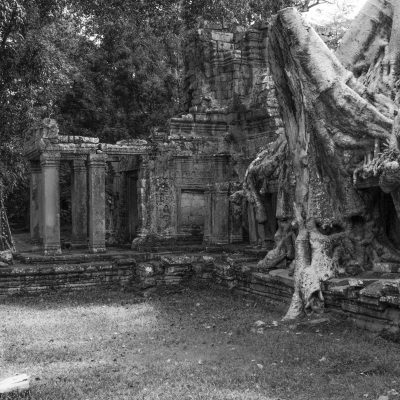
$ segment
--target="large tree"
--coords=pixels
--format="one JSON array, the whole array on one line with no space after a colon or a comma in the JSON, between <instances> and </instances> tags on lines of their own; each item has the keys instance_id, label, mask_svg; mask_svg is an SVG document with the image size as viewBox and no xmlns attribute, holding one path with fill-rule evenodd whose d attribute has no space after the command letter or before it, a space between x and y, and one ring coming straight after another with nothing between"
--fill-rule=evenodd
<instances>
[{"instance_id":1,"label":"large tree","mask_svg":"<svg viewBox=\"0 0 400 400\"><path fill-rule=\"evenodd\" d=\"M381 189L391 194L400 218L399 187L399 171L398 118L394 119L399 107L394 101L398 92L396 84L399 78L399 16L400 4L394 1L370 0L356 19L336 55L329 50L321 39L294 8L288 8L279 12L271 27L269 35L269 48L270 62L285 128L286 146L277 146L277 151L284 152L286 173L282 174L280 192L283 197L292 201L290 212L285 214L293 219L292 231L296 233L294 262L295 292L287 318L297 317L306 309L321 305L323 301L321 282L340 272L348 271L356 265L362 268L378 261L400 261L400 253L389 239L382 223L382 210L377 209L376 190L358 191L353 178L360 176L364 179L370 171L379 176ZM267 257L263 265L267 267L278 253L275 248ZM269 179L264 173L259 179Z\"/></svg>"}]
</instances>

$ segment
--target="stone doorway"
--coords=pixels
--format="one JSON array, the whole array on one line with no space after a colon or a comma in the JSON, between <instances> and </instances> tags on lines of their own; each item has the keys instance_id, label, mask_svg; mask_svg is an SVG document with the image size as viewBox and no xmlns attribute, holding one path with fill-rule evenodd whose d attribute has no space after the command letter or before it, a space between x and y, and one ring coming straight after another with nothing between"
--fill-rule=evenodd
<instances>
[{"instance_id":1,"label":"stone doorway","mask_svg":"<svg viewBox=\"0 0 400 400\"><path fill-rule=\"evenodd\" d=\"M190 190L186 189L181 191L179 220L179 231L186 236L189 236L193 239L203 240L206 210L204 190Z\"/></svg>"},{"instance_id":2,"label":"stone doorway","mask_svg":"<svg viewBox=\"0 0 400 400\"><path fill-rule=\"evenodd\" d=\"M59 176L60 194L60 239L62 248L70 248L73 240L72 223L72 219L73 189L74 181L72 161L62 160L60 162ZM84 239L83 243L87 244L87 238Z\"/></svg>"},{"instance_id":3,"label":"stone doorway","mask_svg":"<svg viewBox=\"0 0 400 400\"><path fill-rule=\"evenodd\" d=\"M400 223L393 200L391 195L383 192L379 190L379 196L378 201L379 207L379 212L382 224L383 233L389 240L391 245L398 251L400 251Z\"/></svg>"}]
</instances>

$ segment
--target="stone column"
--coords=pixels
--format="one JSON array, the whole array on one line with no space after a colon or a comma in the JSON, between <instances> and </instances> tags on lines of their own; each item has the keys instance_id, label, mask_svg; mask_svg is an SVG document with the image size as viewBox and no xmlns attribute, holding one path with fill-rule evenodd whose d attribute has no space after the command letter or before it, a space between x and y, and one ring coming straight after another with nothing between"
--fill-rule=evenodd
<instances>
[{"instance_id":1,"label":"stone column","mask_svg":"<svg viewBox=\"0 0 400 400\"><path fill-rule=\"evenodd\" d=\"M88 217L89 249L91 253L106 252L105 241L105 185L106 155L102 153L103 154L89 154L88 159L88 211L89 219Z\"/></svg>"},{"instance_id":2,"label":"stone column","mask_svg":"<svg viewBox=\"0 0 400 400\"><path fill-rule=\"evenodd\" d=\"M229 243L229 184L225 183L217 183L215 186L215 191L212 202L212 231L210 241L215 244L225 244Z\"/></svg>"},{"instance_id":3,"label":"stone column","mask_svg":"<svg viewBox=\"0 0 400 400\"><path fill-rule=\"evenodd\" d=\"M72 222L72 245L79 247L87 245L88 227L87 229L88 223L87 204L88 200L87 191L87 167L84 159L75 159L73 162L73 170L71 194Z\"/></svg>"},{"instance_id":4,"label":"stone column","mask_svg":"<svg viewBox=\"0 0 400 400\"><path fill-rule=\"evenodd\" d=\"M204 232L203 241L206 243L210 243L211 239L212 231L212 214L213 216L212 209L213 202L212 201L213 197L213 193L212 189L210 185L207 185L207 187L204 192L205 202L205 211L204 228Z\"/></svg>"},{"instance_id":5,"label":"stone column","mask_svg":"<svg viewBox=\"0 0 400 400\"><path fill-rule=\"evenodd\" d=\"M60 238L60 202L59 179L60 153L43 153L40 158L42 173L42 193L41 197L42 211L42 229L44 254L48 255L61 254Z\"/></svg>"},{"instance_id":6,"label":"stone column","mask_svg":"<svg viewBox=\"0 0 400 400\"><path fill-rule=\"evenodd\" d=\"M41 224L42 220L41 211L41 194L42 190L41 183L41 171L40 161L31 161L30 164L31 169L30 186L30 233L31 243L35 245L41 244L42 238L42 228Z\"/></svg>"},{"instance_id":7,"label":"stone column","mask_svg":"<svg viewBox=\"0 0 400 400\"><path fill-rule=\"evenodd\" d=\"M138 240L142 240L148 236L149 232L149 222L148 208L150 207L148 183L150 178L150 170L149 172L150 165L149 161L148 156L142 156L138 179L138 183L139 205L138 209L140 224L138 235Z\"/></svg>"},{"instance_id":8,"label":"stone column","mask_svg":"<svg viewBox=\"0 0 400 400\"><path fill-rule=\"evenodd\" d=\"M121 232L121 200L121 173L119 169L119 162L113 162L112 165L114 174L113 175L113 202L112 217L114 234L117 239L123 237L123 232Z\"/></svg>"}]
</instances>

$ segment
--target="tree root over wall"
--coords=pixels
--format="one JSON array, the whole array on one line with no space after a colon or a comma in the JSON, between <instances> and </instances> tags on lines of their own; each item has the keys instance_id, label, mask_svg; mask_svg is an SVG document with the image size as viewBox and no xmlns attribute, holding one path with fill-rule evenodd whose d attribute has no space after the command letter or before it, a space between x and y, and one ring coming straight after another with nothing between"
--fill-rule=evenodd
<instances>
[{"instance_id":1,"label":"tree root over wall","mask_svg":"<svg viewBox=\"0 0 400 400\"><path fill-rule=\"evenodd\" d=\"M270 29L268 51L272 73L275 83L285 129L286 140L292 164L295 184L294 193L294 213L298 232L295 242L295 292L286 319L297 318L305 309L318 307L323 304L321 282L333 277L342 266L354 262L362 263L362 252L353 239L356 220L361 220L363 234L368 236L368 212L366 203L353 184L353 172L365 158L376 151L377 141L393 143L393 111L399 108L383 91L372 99L366 86L341 64L351 56L352 49L342 49L342 60L338 59L326 46L321 39L294 8L288 8L279 12ZM386 7L387 3L371 0L375 4ZM381 23L390 24L392 20L388 17ZM376 242L373 232L368 241ZM374 35L382 34L383 30L376 29ZM394 8L387 12L393 16ZM279 184L289 186L286 181Z\"/></svg>"}]
</instances>

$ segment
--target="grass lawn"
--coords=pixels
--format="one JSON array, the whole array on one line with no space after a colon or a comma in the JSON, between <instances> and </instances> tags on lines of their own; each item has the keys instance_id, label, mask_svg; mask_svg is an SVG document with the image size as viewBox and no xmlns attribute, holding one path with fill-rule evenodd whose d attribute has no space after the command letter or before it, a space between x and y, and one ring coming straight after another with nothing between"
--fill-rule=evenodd
<instances>
[{"instance_id":1,"label":"grass lawn","mask_svg":"<svg viewBox=\"0 0 400 400\"><path fill-rule=\"evenodd\" d=\"M0 303L0 377L6 377L16 373L28 373L32 380L32 399L94 399L98 400L123 399L303 399L376 399L390 389L400 390L400 346L337 321L319 325L287 325L279 322L282 313L265 304L246 298L233 296L229 291L200 288L191 288L178 292L165 292L150 298L141 298L127 292L108 292L68 293L39 297L6 299ZM270 326L261 334L251 330L256 320L263 320ZM273 321L278 321L278 326L274 326Z\"/></svg>"}]
</instances>

